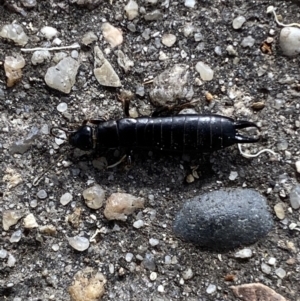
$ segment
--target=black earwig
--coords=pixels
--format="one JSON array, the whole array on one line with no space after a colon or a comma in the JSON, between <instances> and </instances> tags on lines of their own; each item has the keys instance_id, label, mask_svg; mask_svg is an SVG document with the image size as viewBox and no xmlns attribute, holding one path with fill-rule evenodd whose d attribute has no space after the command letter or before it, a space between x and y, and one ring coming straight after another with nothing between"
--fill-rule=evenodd
<instances>
[{"instance_id":1,"label":"black earwig","mask_svg":"<svg viewBox=\"0 0 300 301\"><path fill-rule=\"evenodd\" d=\"M95 150L97 153L104 149L115 148L124 148L130 150L136 149L155 150L188 153L194 152L203 153L210 153L230 146L239 143L256 143L260 138L248 137L239 134L238 130L251 127L259 128L256 124L248 121L235 121L231 118L218 115L177 115L169 117L152 117L124 118L117 120L88 120L83 122L82 126L75 131L65 131L68 135L68 140L71 145L82 150ZM53 130L57 129L64 130L59 128L51 128L51 134L55 136Z\"/></svg>"}]
</instances>

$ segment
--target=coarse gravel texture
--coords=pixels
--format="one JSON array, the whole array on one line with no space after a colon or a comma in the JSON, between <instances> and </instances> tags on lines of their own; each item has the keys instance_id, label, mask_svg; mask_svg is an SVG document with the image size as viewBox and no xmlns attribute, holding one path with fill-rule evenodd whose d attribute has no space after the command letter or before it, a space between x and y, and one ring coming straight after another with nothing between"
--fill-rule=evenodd
<instances>
[{"instance_id":1,"label":"coarse gravel texture","mask_svg":"<svg viewBox=\"0 0 300 301\"><path fill-rule=\"evenodd\" d=\"M239 154L237 146L206 156L167 156L155 153L151 156L146 152L134 153L132 166L127 168L122 164L111 170L99 171L92 166L93 156L78 157L78 152L66 146L57 146L52 136L40 133L31 139L28 135L38 129L46 132L52 126L74 128L84 119L102 117L113 119L123 117L122 105L117 100L120 89L101 87L95 78L93 72L93 46L79 49L81 63L75 84L69 95L48 88L44 81L46 70L54 64L48 62L35 66L30 63L32 53L23 53L26 63L21 81L12 88L7 88L4 70L0 67L0 223L4 210L21 210L33 214L39 226L54 225L56 229L51 237L40 232L39 228L25 229L22 219L7 231L0 231L0 300L70 300L68 289L76 272L88 267L103 273L107 279L103 300L236 300L229 286L257 282L262 282L289 300L300 300L299 210L290 210L289 191L300 179L294 164L299 160L299 102L300 90L299 57L289 58L283 56L279 48L278 41L281 28L275 23L273 15L266 13L267 6L274 5L286 24L299 21L300 10L299 1L198 1L194 8L186 8L183 1L172 1L167 9L164 5L167 1L159 1L154 5L138 1L148 12L160 8L164 18L157 21L146 21L141 14L131 22L126 19L124 11L125 1L102 1L101 5L91 10L63 1L39 1L32 9L25 9L27 16L13 12L2 4L14 1L0 1L0 26L16 21L22 25L29 38L26 48L47 46L47 41L37 37L37 31L47 25L57 29L63 45L70 45L81 40L85 32L92 31L99 37L97 43L119 76L124 89L133 91L174 64L181 63L189 65L194 83L194 99L198 100L195 107L198 112L210 112L255 122L260 126L261 142L248 147L253 152L267 147L280 154L280 161L267 154L248 160ZM280 221L273 212L274 228L266 238L251 246L253 253L252 258L242 259L234 258L235 250L220 254L202 249L177 239L172 231L174 217L185 201L201 193L224 187L246 187L255 189L266 197L270 208L282 201L285 205L285 219ZM145 199L145 209L137 211L124 222L106 221L102 209L92 210L85 205L82 192L94 183L98 183L106 192L106 197L116 192L125 192ZM101 36L101 24L106 21L123 30L124 42L118 47L134 61L134 66L126 75L118 65L115 50L107 51L110 47ZM154 109L149 100L151 81L145 85L145 96L135 96L130 105L142 115L149 115ZM86 252L77 252L69 244L67 238L77 235L90 238L98 228L99 233ZM203 83L194 67L200 60L215 70L213 80ZM0 61L14 53L20 53L20 47L0 38ZM175 34L177 40L173 46L167 47L160 43L163 33ZM272 54L263 54L259 47L273 33ZM13 144L25 139L27 151L22 154L14 153ZM247 19L240 29L234 30L231 21L240 14ZM14 173L20 174L22 181L17 187L8 187L9 181ZM187 185L186 178L197 164L199 178ZM188 22L195 26L195 32L186 38L182 30ZM268 264L269 258L276 258L276 262L267 273L262 272L261 263ZM64 207L60 202L61 196L68 192L72 194L73 200ZM17 229L23 230L20 242L11 243L10 238ZM242 40L250 35L255 41L253 47L241 47ZM111 164L118 160L113 151L103 154ZM68 110L61 114L56 108L62 102L68 103ZM49 170L37 186L33 186L34 178ZM261 110L253 110L252 105L259 102L265 103ZM142 228L132 227L135 220L144 220ZM226 48L233 45L236 54L228 56ZM141 35L146 29L150 29L150 39L144 39ZM161 50L168 56L168 60L158 60ZM206 100L207 91L215 97L209 104ZM234 282L224 280L226 275L235 275ZM228 179L233 171L239 175L233 180ZM74 212L72 224L65 219ZM157 245L149 244L151 238L159 240ZM65 162L54 163L60 155ZM128 252L133 254L132 260L126 260ZM184 276L191 267L191 277ZM76 221L76 214L80 214L80 222Z\"/></svg>"}]
</instances>

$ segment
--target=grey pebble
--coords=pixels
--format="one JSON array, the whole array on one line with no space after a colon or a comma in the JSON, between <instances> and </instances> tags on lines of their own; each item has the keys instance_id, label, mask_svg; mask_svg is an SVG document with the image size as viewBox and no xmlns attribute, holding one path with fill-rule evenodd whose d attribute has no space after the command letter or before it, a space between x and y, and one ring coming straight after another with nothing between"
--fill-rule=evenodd
<instances>
[{"instance_id":1,"label":"grey pebble","mask_svg":"<svg viewBox=\"0 0 300 301\"><path fill-rule=\"evenodd\" d=\"M39 192L38 190L37 196L39 199L43 199L47 198L47 192L44 190L40 190Z\"/></svg>"},{"instance_id":2,"label":"grey pebble","mask_svg":"<svg viewBox=\"0 0 300 301\"><path fill-rule=\"evenodd\" d=\"M300 185L298 184L295 186L294 186L290 193L290 199L291 207L294 209L299 209L300 207Z\"/></svg>"},{"instance_id":3,"label":"grey pebble","mask_svg":"<svg viewBox=\"0 0 300 301\"><path fill-rule=\"evenodd\" d=\"M186 202L183 207L176 216L173 228L176 235L184 240L200 246L215 250L236 248L241 245L246 245L253 244L268 233L271 229L273 225L272 217L268 210L265 198L254 190L237 188L239 189L225 189L206 193L195 197Z\"/></svg>"},{"instance_id":4,"label":"grey pebble","mask_svg":"<svg viewBox=\"0 0 300 301\"><path fill-rule=\"evenodd\" d=\"M154 255L150 253L146 253L143 261L143 264L145 268L151 271L155 271L156 269L156 265L154 257Z\"/></svg>"}]
</instances>

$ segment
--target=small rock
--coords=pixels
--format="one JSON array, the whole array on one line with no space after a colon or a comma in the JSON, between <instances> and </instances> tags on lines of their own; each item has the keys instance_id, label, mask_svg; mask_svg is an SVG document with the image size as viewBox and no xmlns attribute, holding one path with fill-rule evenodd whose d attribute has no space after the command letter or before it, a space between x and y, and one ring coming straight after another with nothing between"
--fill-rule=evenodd
<instances>
[{"instance_id":1,"label":"small rock","mask_svg":"<svg viewBox=\"0 0 300 301\"><path fill-rule=\"evenodd\" d=\"M231 171L229 176L229 180L233 181L238 177L238 173L235 171Z\"/></svg>"},{"instance_id":2,"label":"small rock","mask_svg":"<svg viewBox=\"0 0 300 301\"><path fill-rule=\"evenodd\" d=\"M22 5L27 8L32 8L36 6L37 2L36 0L21 0Z\"/></svg>"},{"instance_id":3,"label":"small rock","mask_svg":"<svg viewBox=\"0 0 300 301\"><path fill-rule=\"evenodd\" d=\"M107 22L102 24L101 28L103 35L104 39L110 44L110 46L114 48L115 47L121 45L123 41L123 37L122 32L121 30L113 26L109 23L108 24Z\"/></svg>"},{"instance_id":4,"label":"small rock","mask_svg":"<svg viewBox=\"0 0 300 301\"><path fill-rule=\"evenodd\" d=\"M233 20L232 25L234 29L240 29L242 26L246 21L245 17L243 16L239 16L237 17Z\"/></svg>"},{"instance_id":5,"label":"small rock","mask_svg":"<svg viewBox=\"0 0 300 301\"><path fill-rule=\"evenodd\" d=\"M0 258L3 259L7 256L8 252L4 249L0 249Z\"/></svg>"},{"instance_id":6,"label":"small rock","mask_svg":"<svg viewBox=\"0 0 300 301\"><path fill-rule=\"evenodd\" d=\"M71 194L67 192L68 193L63 194L60 199L60 203L64 206L68 204L68 203L72 201L73 197L72 194Z\"/></svg>"},{"instance_id":7,"label":"small rock","mask_svg":"<svg viewBox=\"0 0 300 301\"><path fill-rule=\"evenodd\" d=\"M85 33L82 38L81 42L83 43L81 44L87 45L85 46L89 45L94 42L98 40L98 38L94 32L90 31L86 33Z\"/></svg>"},{"instance_id":8,"label":"small rock","mask_svg":"<svg viewBox=\"0 0 300 301\"><path fill-rule=\"evenodd\" d=\"M64 52L57 52L56 54L55 52L53 59L52 58L53 62L57 64L58 63L62 60L68 56L68 54Z\"/></svg>"},{"instance_id":9,"label":"small rock","mask_svg":"<svg viewBox=\"0 0 300 301\"><path fill-rule=\"evenodd\" d=\"M300 28L292 27L283 27L280 33L280 37L279 41L281 49L284 55L291 57L298 55L300 52Z\"/></svg>"},{"instance_id":10,"label":"small rock","mask_svg":"<svg viewBox=\"0 0 300 301\"><path fill-rule=\"evenodd\" d=\"M157 288L158 292L163 293L164 293L164 286L163 285L159 285Z\"/></svg>"},{"instance_id":11,"label":"small rock","mask_svg":"<svg viewBox=\"0 0 300 301\"><path fill-rule=\"evenodd\" d=\"M184 5L189 8L194 8L194 7L196 3L196 1L194 0L185 0L185 1Z\"/></svg>"},{"instance_id":12,"label":"small rock","mask_svg":"<svg viewBox=\"0 0 300 301\"><path fill-rule=\"evenodd\" d=\"M3 213L2 219L3 229L6 231L8 231L10 227L16 224L19 220L20 219L24 216L24 212L22 211L16 211L8 210L4 210Z\"/></svg>"},{"instance_id":13,"label":"small rock","mask_svg":"<svg viewBox=\"0 0 300 301\"><path fill-rule=\"evenodd\" d=\"M104 275L93 268L88 267L83 270L76 273L72 285L67 289L70 295L71 301L100 301L105 292L105 285L107 281Z\"/></svg>"},{"instance_id":14,"label":"small rock","mask_svg":"<svg viewBox=\"0 0 300 301\"><path fill-rule=\"evenodd\" d=\"M209 294L214 294L212 293L216 292L217 287L215 286L217 285L211 284L210 283L206 290L206 293Z\"/></svg>"},{"instance_id":15,"label":"small rock","mask_svg":"<svg viewBox=\"0 0 300 301\"><path fill-rule=\"evenodd\" d=\"M5 172L6 173L3 177L3 181L6 182L7 182L7 187L8 189L13 188L17 186L21 183L23 182L23 180L20 174L15 171L14 169L8 168L7 168Z\"/></svg>"},{"instance_id":16,"label":"small rock","mask_svg":"<svg viewBox=\"0 0 300 301\"><path fill-rule=\"evenodd\" d=\"M159 244L159 240L158 239L150 238L149 240L149 244L152 246L157 246Z\"/></svg>"},{"instance_id":17,"label":"small rock","mask_svg":"<svg viewBox=\"0 0 300 301\"><path fill-rule=\"evenodd\" d=\"M52 236L56 235L57 231L55 226L51 225L44 225L46 226L41 226L39 229L39 230L42 234Z\"/></svg>"},{"instance_id":18,"label":"small rock","mask_svg":"<svg viewBox=\"0 0 300 301\"><path fill-rule=\"evenodd\" d=\"M235 258L251 258L252 256L252 250L248 248L245 248L235 253Z\"/></svg>"},{"instance_id":19,"label":"small rock","mask_svg":"<svg viewBox=\"0 0 300 301\"><path fill-rule=\"evenodd\" d=\"M232 56L237 56L238 54L236 50L234 49L233 45L228 45L226 49L227 53Z\"/></svg>"},{"instance_id":20,"label":"small rock","mask_svg":"<svg viewBox=\"0 0 300 301\"><path fill-rule=\"evenodd\" d=\"M9 56L5 57L4 66L5 74L7 78L7 87L12 87L18 82L22 79L22 69L25 65L25 61L23 57L21 55L17 54L16 56Z\"/></svg>"},{"instance_id":21,"label":"small rock","mask_svg":"<svg viewBox=\"0 0 300 301\"><path fill-rule=\"evenodd\" d=\"M164 34L162 37L162 44L163 44L168 47L169 47L173 46L176 41L176 36L172 34Z\"/></svg>"},{"instance_id":22,"label":"small rock","mask_svg":"<svg viewBox=\"0 0 300 301\"><path fill-rule=\"evenodd\" d=\"M38 225L35 218L33 214L31 213L32 214L28 214L24 219L24 228L30 229L37 228L38 226Z\"/></svg>"},{"instance_id":23,"label":"small rock","mask_svg":"<svg viewBox=\"0 0 300 301\"><path fill-rule=\"evenodd\" d=\"M48 86L54 89L62 92L67 94L70 93L72 88L75 83L77 72L80 64L74 59L70 57L65 57L67 58L62 59L57 65L49 68L48 69L45 76L45 81Z\"/></svg>"},{"instance_id":24,"label":"small rock","mask_svg":"<svg viewBox=\"0 0 300 301\"><path fill-rule=\"evenodd\" d=\"M129 0L128 4L126 5L124 9L125 9L126 17L127 15L128 20L132 20L137 17L139 13L138 12L138 6L137 2L133 0Z\"/></svg>"},{"instance_id":25,"label":"small rock","mask_svg":"<svg viewBox=\"0 0 300 301\"><path fill-rule=\"evenodd\" d=\"M13 243L19 242L22 236L22 231L20 230L18 230L14 232L13 233L10 239L10 242Z\"/></svg>"},{"instance_id":26,"label":"small rock","mask_svg":"<svg viewBox=\"0 0 300 301\"><path fill-rule=\"evenodd\" d=\"M245 284L237 286L234 286L230 287L236 297L242 299L240 300L249 301L256 301L260 300L267 301L287 301L284 297L278 294L272 289L262 284L258 283L252 283L248 284Z\"/></svg>"},{"instance_id":27,"label":"small rock","mask_svg":"<svg viewBox=\"0 0 300 301\"><path fill-rule=\"evenodd\" d=\"M125 259L127 262L131 262L133 257L133 254L132 253L128 253L125 255Z\"/></svg>"},{"instance_id":28,"label":"small rock","mask_svg":"<svg viewBox=\"0 0 300 301\"><path fill-rule=\"evenodd\" d=\"M274 207L274 210L277 217L281 220L283 220L285 217L284 203L280 202L281 203L277 203Z\"/></svg>"},{"instance_id":29,"label":"small rock","mask_svg":"<svg viewBox=\"0 0 300 301\"><path fill-rule=\"evenodd\" d=\"M188 65L180 64L176 64L171 68L166 70L154 78L152 88L150 92L150 97L151 101L154 106L165 106L178 104L180 99L183 102L185 102L192 99L193 95L193 89L191 83L192 82L190 74Z\"/></svg>"},{"instance_id":30,"label":"small rock","mask_svg":"<svg viewBox=\"0 0 300 301\"><path fill-rule=\"evenodd\" d=\"M39 50L34 52L31 58L31 61L33 65L41 64L43 63L51 60L51 55L49 51L47 50Z\"/></svg>"},{"instance_id":31,"label":"small rock","mask_svg":"<svg viewBox=\"0 0 300 301\"><path fill-rule=\"evenodd\" d=\"M296 169L297 173L299 173L300 175L300 160L298 161L296 161L295 164Z\"/></svg>"},{"instance_id":32,"label":"small rock","mask_svg":"<svg viewBox=\"0 0 300 301\"><path fill-rule=\"evenodd\" d=\"M134 228L138 229L144 226L144 221L142 220L138 220L134 222L133 225Z\"/></svg>"},{"instance_id":33,"label":"small rock","mask_svg":"<svg viewBox=\"0 0 300 301\"><path fill-rule=\"evenodd\" d=\"M129 57L124 54L121 50L118 50L117 53L117 61L120 67L122 67L126 74L134 65L134 63L133 61L129 59Z\"/></svg>"},{"instance_id":34,"label":"small rock","mask_svg":"<svg viewBox=\"0 0 300 301\"><path fill-rule=\"evenodd\" d=\"M283 279L286 275L286 271L285 270L281 268L277 268L275 271L275 274L281 279Z\"/></svg>"},{"instance_id":35,"label":"small rock","mask_svg":"<svg viewBox=\"0 0 300 301\"><path fill-rule=\"evenodd\" d=\"M140 208L144 208L144 199L137 197L135 197L129 194L125 193L113 193L108 199L106 203L106 206L104 212L105 217L110 220L117 220L126 221L128 215L132 214L135 210Z\"/></svg>"},{"instance_id":36,"label":"small rock","mask_svg":"<svg viewBox=\"0 0 300 301\"><path fill-rule=\"evenodd\" d=\"M90 244L89 240L87 238L79 236L75 236L73 237L69 237L68 240L71 247L78 251L84 251L88 249Z\"/></svg>"},{"instance_id":37,"label":"small rock","mask_svg":"<svg viewBox=\"0 0 300 301\"><path fill-rule=\"evenodd\" d=\"M157 278L157 273L155 272L151 272L150 277L149 277L151 281L155 281Z\"/></svg>"},{"instance_id":38,"label":"small rock","mask_svg":"<svg viewBox=\"0 0 300 301\"><path fill-rule=\"evenodd\" d=\"M65 112L66 110L67 112L68 107L67 103L63 102L62 102L58 104L57 107L57 111L61 113Z\"/></svg>"},{"instance_id":39,"label":"small rock","mask_svg":"<svg viewBox=\"0 0 300 301\"><path fill-rule=\"evenodd\" d=\"M105 196L105 192L103 188L100 185L96 184L95 185L83 191L83 197L87 206L92 209L97 209L101 208L104 202Z\"/></svg>"},{"instance_id":40,"label":"small rock","mask_svg":"<svg viewBox=\"0 0 300 301\"><path fill-rule=\"evenodd\" d=\"M8 39L14 41L17 45L24 46L27 44L29 38L28 37L25 33L21 25L15 23L11 23L13 24L4 25L1 30L0 33L0 37Z\"/></svg>"},{"instance_id":41,"label":"small rock","mask_svg":"<svg viewBox=\"0 0 300 301\"><path fill-rule=\"evenodd\" d=\"M284 139L280 139L277 143L277 147L279 151L286 150L287 150L288 146L288 142Z\"/></svg>"},{"instance_id":42,"label":"small rock","mask_svg":"<svg viewBox=\"0 0 300 301\"><path fill-rule=\"evenodd\" d=\"M109 62L105 59L103 53L97 45L94 49L94 55L95 59L94 68L94 74L97 80L100 84L100 85L112 87L120 87L121 85L120 79Z\"/></svg>"},{"instance_id":43,"label":"small rock","mask_svg":"<svg viewBox=\"0 0 300 301\"><path fill-rule=\"evenodd\" d=\"M183 28L183 33L185 37L188 37L194 32L195 28L192 24L193 23L186 23L184 27Z\"/></svg>"},{"instance_id":44,"label":"small rock","mask_svg":"<svg viewBox=\"0 0 300 301\"><path fill-rule=\"evenodd\" d=\"M273 266L273 264L274 266L276 262L276 258L272 257L270 257L268 261L268 264Z\"/></svg>"},{"instance_id":45,"label":"small rock","mask_svg":"<svg viewBox=\"0 0 300 301\"><path fill-rule=\"evenodd\" d=\"M201 73L200 74L201 79L205 81L211 81L213 79L214 71L206 64L202 62L198 62L195 67L197 72Z\"/></svg>"},{"instance_id":46,"label":"small rock","mask_svg":"<svg viewBox=\"0 0 300 301\"><path fill-rule=\"evenodd\" d=\"M13 255L9 254L7 262L7 266L9 267L13 267L15 265L16 261L16 259Z\"/></svg>"},{"instance_id":47,"label":"small rock","mask_svg":"<svg viewBox=\"0 0 300 301\"><path fill-rule=\"evenodd\" d=\"M241 46L245 48L248 47L252 47L254 45L255 41L255 39L251 36L247 36L249 37L245 37L242 42L241 45Z\"/></svg>"},{"instance_id":48,"label":"small rock","mask_svg":"<svg viewBox=\"0 0 300 301\"><path fill-rule=\"evenodd\" d=\"M51 245L53 246L51 247L53 251L57 252L59 249L59 245L57 244L53 244L55 245Z\"/></svg>"},{"instance_id":49,"label":"small rock","mask_svg":"<svg viewBox=\"0 0 300 301\"><path fill-rule=\"evenodd\" d=\"M157 9L158 10L155 10L151 12L144 15L144 19L147 21L157 21L163 19L163 15L161 11Z\"/></svg>"},{"instance_id":50,"label":"small rock","mask_svg":"<svg viewBox=\"0 0 300 301\"><path fill-rule=\"evenodd\" d=\"M271 272L271 267L265 263L263 262L261 265L261 269L263 273L268 274L272 273Z\"/></svg>"},{"instance_id":51,"label":"small rock","mask_svg":"<svg viewBox=\"0 0 300 301\"><path fill-rule=\"evenodd\" d=\"M143 261L143 264L145 268L151 271L155 271L156 269L156 265L154 257L152 253L146 253Z\"/></svg>"},{"instance_id":52,"label":"small rock","mask_svg":"<svg viewBox=\"0 0 300 301\"><path fill-rule=\"evenodd\" d=\"M292 208L297 210L298 209L300 208L300 185L298 184L295 186L294 186L290 192L290 196L289 194L290 199L290 203Z\"/></svg>"},{"instance_id":53,"label":"small rock","mask_svg":"<svg viewBox=\"0 0 300 301\"><path fill-rule=\"evenodd\" d=\"M231 249L244 244L251 244L263 237L269 232L273 225L273 220L269 212L265 198L256 191L249 189L222 189L220 190L202 194L186 202L183 207L177 214L173 228L176 235L184 240L188 241L201 246L217 250L220 249Z\"/></svg>"},{"instance_id":54,"label":"small rock","mask_svg":"<svg viewBox=\"0 0 300 301\"><path fill-rule=\"evenodd\" d=\"M187 269L183 271L182 276L182 277L184 280L188 280L192 278L194 274L191 268L190 267L188 268Z\"/></svg>"},{"instance_id":55,"label":"small rock","mask_svg":"<svg viewBox=\"0 0 300 301\"><path fill-rule=\"evenodd\" d=\"M44 190L39 190L37 194L37 197L40 199L46 199L47 197L47 192Z\"/></svg>"},{"instance_id":56,"label":"small rock","mask_svg":"<svg viewBox=\"0 0 300 301\"><path fill-rule=\"evenodd\" d=\"M57 29L54 28L49 26L44 26L40 31L43 36L48 40L50 40L54 37L57 36L58 32Z\"/></svg>"}]
</instances>

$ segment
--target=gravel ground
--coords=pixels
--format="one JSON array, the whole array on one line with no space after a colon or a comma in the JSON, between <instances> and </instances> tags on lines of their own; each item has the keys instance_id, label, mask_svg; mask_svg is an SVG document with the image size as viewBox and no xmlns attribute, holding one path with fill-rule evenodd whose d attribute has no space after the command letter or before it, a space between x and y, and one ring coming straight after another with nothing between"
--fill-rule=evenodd
<instances>
[{"instance_id":1,"label":"gravel ground","mask_svg":"<svg viewBox=\"0 0 300 301\"><path fill-rule=\"evenodd\" d=\"M85 32L92 31L98 36L97 44L120 77L122 88L134 93L146 80L144 96L135 95L130 106L145 116L155 110L150 101L151 79L177 63L189 65L194 93L195 109L199 112L210 112L255 122L260 126L261 142L248 147L251 153L267 147L280 155L280 161L267 154L249 160L239 154L237 147L232 147L207 156L167 156L157 153L138 152L133 154L133 162L129 169L123 164L112 169L100 171L92 166L93 155L79 157L78 152L67 146L57 146L49 133L50 126L74 128L85 119L102 117L116 119L124 116L121 104L117 99L120 89L100 86L93 74L93 46L82 46L79 52L80 65L74 86L68 95L47 87L44 78L47 69L55 64L48 62L34 66L31 62L32 53L22 53L26 62L21 82L7 89L4 68L0 73L0 221L4 211L24 212L23 217L32 212L39 226L52 225L57 229L53 236L47 235L38 228L30 229L24 226L24 219L0 234L0 300L70 300L68 289L76 273L89 266L103 274L107 280L103 300L236 300L229 286L248 283L259 282L270 287L288 300L300 300L299 211L290 209L289 192L300 179L294 164L300 159L299 142L299 100L300 92L299 57L287 58L281 53L278 41L281 28L275 23L273 15L265 13L268 6L273 5L286 23L299 22L300 8L296 1L198 1L193 9L186 7L183 1L172 2L168 8L165 0L152 5L141 0L139 4L148 13L158 8L162 13L162 19L146 21L142 13L130 22L124 12L125 1L105 1L97 8L87 9L69 1L41 1L32 8L24 8L26 15L10 11L10 5L0 5L0 26L16 22L22 25L29 38L26 48L51 46L37 32L45 25L57 28L62 46L80 43ZM173 234L172 225L176 214L186 200L196 195L225 187L251 187L266 197L274 218L274 228L265 239L251 246L252 255L245 259L235 258L236 250L220 253L201 249L177 239ZM98 183L106 192L106 197L116 192L125 192L145 199L145 208L137 211L124 222L107 220L103 214L103 208L95 210L86 207L81 193L94 183ZM113 50L103 37L100 27L104 21L122 29L124 42ZM67 238L78 235L90 238L96 230L100 230L86 252L78 252L70 246ZM0 38L0 61L15 53L21 53L21 47ZM212 81L202 81L194 66L201 60L215 71ZM117 64L116 49L120 49L135 63L127 73ZM271 54L263 54L259 48L268 37L274 37ZM163 33L175 34L176 42L170 48L161 43ZM187 185L186 177L195 165L199 165L197 171L200 178ZM232 22L236 16L243 16L247 19L240 29L233 29ZM64 207L60 202L61 195L70 192L73 200ZM285 213L281 220L277 218L273 208L280 202ZM188 22L196 29L190 36L184 36L184 29ZM110 164L118 160L112 151L104 154ZM243 47L243 39L250 36L254 39L252 47ZM56 108L62 101L68 104L68 110L62 114ZM21 229L21 240L11 243L11 235ZM37 186L33 185L34 178L48 171ZM134 221L143 219L144 226L138 229L133 226ZM70 214L80 215L79 221L70 223ZM226 50L230 44L237 53L231 56ZM214 97L209 103L206 99L207 91ZM148 28L150 33L148 39L141 36ZM264 103L264 108L254 109L256 103ZM18 153L25 145L29 149L22 154ZM160 50L169 58L162 61ZM237 177L230 178L231 172L237 172ZM10 185L19 179L20 183L14 187ZM36 136L27 138L38 129Z\"/></svg>"}]
</instances>

